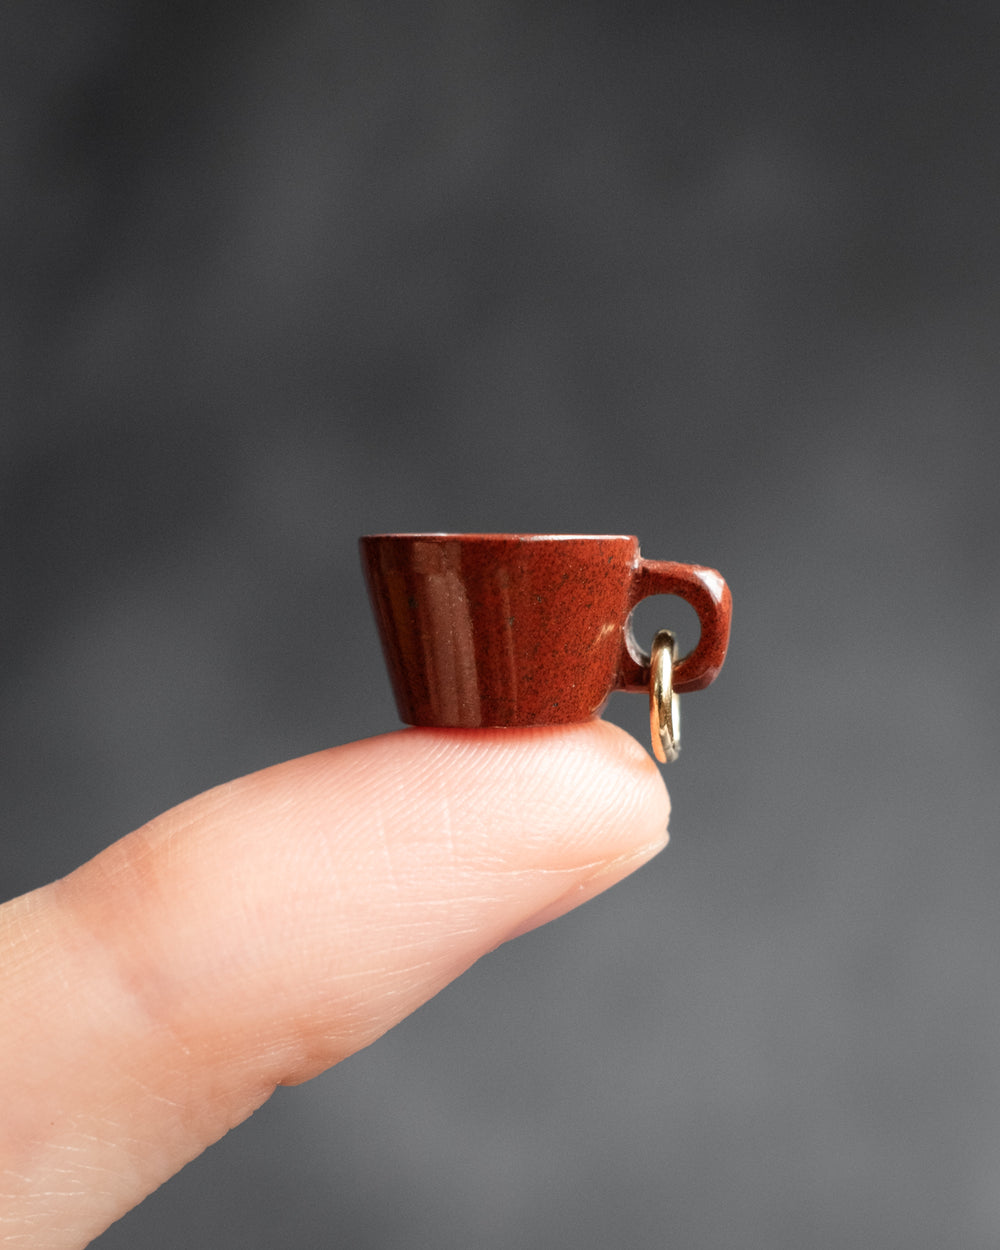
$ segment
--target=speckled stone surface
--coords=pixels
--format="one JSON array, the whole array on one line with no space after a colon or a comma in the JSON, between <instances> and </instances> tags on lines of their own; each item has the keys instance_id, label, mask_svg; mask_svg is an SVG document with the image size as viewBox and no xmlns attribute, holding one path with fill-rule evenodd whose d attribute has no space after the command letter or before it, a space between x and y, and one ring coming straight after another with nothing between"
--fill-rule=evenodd
<instances>
[{"instance_id":1,"label":"speckled stone surface","mask_svg":"<svg viewBox=\"0 0 1000 1250\"><path fill-rule=\"evenodd\" d=\"M583 721L599 713L613 689L647 690L648 658L637 648L627 623L633 606L649 594L677 594L691 603L701 620L701 636L695 650L675 667L675 688L680 692L702 689L714 679L722 665L728 643L731 602L725 582L714 570L674 563L642 560L635 536L398 534L364 536L360 541L363 567L401 719L408 724L444 727L529 726Z\"/></svg>"}]
</instances>

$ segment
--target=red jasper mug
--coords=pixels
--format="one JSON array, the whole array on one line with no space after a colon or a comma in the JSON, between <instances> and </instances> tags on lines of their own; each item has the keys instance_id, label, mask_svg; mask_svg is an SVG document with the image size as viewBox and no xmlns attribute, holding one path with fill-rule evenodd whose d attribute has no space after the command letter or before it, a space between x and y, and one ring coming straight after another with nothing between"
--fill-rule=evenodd
<instances>
[{"instance_id":1,"label":"red jasper mug","mask_svg":"<svg viewBox=\"0 0 1000 1250\"><path fill-rule=\"evenodd\" d=\"M461 728L552 725L588 720L600 712L613 690L646 691L650 688L650 659L634 639L629 617L637 602L655 594L677 595L690 603L698 615L702 632L695 648L672 666L673 694L701 690L715 679L725 659L730 630L731 596L723 578L714 570L695 565L643 559L636 537L617 535L463 534L375 534L360 539L363 568L401 720L411 725Z\"/></svg>"}]
</instances>

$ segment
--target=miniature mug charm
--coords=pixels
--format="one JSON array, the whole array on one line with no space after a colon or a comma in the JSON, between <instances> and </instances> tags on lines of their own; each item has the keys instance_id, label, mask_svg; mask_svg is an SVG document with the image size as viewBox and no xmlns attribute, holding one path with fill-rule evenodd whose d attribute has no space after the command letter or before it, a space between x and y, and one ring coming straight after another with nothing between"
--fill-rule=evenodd
<instances>
[{"instance_id":1,"label":"miniature mug charm","mask_svg":"<svg viewBox=\"0 0 1000 1250\"><path fill-rule=\"evenodd\" d=\"M613 690L649 692L653 750L661 763L676 758L679 747L679 694L707 688L722 667L730 637L731 595L721 575L701 566L643 559L633 536L516 534L427 534L369 535L360 540L363 568L401 720L410 725L465 728L538 726L585 721L599 714ZM671 631L659 630L647 656L634 639L629 615L640 600L659 593L681 596L696 610L702 631L695 649L678 661Z\"/></svg>"}]
</instances>

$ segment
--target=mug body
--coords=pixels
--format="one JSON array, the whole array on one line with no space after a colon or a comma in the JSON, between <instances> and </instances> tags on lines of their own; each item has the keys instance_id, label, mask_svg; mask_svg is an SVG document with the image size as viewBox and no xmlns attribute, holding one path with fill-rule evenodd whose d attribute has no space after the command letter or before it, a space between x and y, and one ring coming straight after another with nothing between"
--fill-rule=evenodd
<instances>
[{"instance_id":1,"label":"mug body","mask_svg":"<svg viewBox=\"0 0 1000 1250\"><path fill-rule=\"evenodd\" d=\"M401 720L412 725L447 727L530 726L578 722L597 715L620 681L624 633L632 603L632 583L640 556L636 537L520 534L392 534L367 536L360 540L364 570Z\"/></svg>"}]
</instances>

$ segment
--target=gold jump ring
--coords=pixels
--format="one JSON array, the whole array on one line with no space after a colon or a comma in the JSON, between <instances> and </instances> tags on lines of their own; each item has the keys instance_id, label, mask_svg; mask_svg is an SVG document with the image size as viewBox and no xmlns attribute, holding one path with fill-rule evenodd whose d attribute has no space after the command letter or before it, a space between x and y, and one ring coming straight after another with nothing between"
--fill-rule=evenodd
<instances>
[{"instance_id":1,"label":"gold jump ring","mask_svg":"<svg viewBox=\"0 0 1000 1250\"><path fill-rule=\"evenodd\" d=\"M680 747L680 718L679 699L673 690L672 673L675 657L676 641L672 632L664 629L657 632L654 638L650 655L650 721L653 753L661 763L673 762L678 758Z\"/></svg>"}]
</instances>

